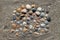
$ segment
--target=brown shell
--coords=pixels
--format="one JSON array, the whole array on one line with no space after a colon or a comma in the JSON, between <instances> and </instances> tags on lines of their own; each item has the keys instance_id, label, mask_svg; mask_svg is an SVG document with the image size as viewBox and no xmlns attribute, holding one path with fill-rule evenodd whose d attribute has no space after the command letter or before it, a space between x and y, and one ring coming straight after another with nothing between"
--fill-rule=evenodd
<instances>
[{"instance_id":1,"label":"brown shell","mask_svg":"<svg viewBox=\"0 0 60 40\"><path fill-rule=\"evenodd\" d=\"M34 4L30 5L33 7L36 7L36 5Z\"/></svg>"},{"instance_id":2,"label":"brown shell","mask_svg":"<svg viewBox=\"0 0 60 40\"><path fill-rule=\"evenodd\" d=\"M21 9L27 8L25 6L25 5L21 5Z\"/></svg>"},{"instance_id":3,"label":"brown shell","mask_svg":"<svg viewBox=\"0 0 60 40\"><path fill-rule=\"evenodd\" d=\"M14 29L18 28L17 27L17 26L14 22L12 25L13 30Z\"/></svg>"},{"instance_id":4,"label":"brown shell","mask_svg":"<svg viewBox=\"0 0 60 40\"><path fill-rule=\"evenodd\" d=\"M18 17L16 17L16 20L20 20L20 18Z\"/></svg>"},{"instance_id":5,"label":"brown shell","mask_svg":"<svg viewBox=\"0 0 60 40\"><path fill-rule=\"evenodd\" d=\"M19 36L19 33L17 31L15 35L18 36Z\"/></svg>"},{"instance_id":6,"label":"brown shell","mask_svg":"<svg viewBox=\"0 0 60 40\"><path fill-rule=\"evenodd\" d=\"M40 32L45 32L45 30L43 29L41 29Z\"/></svg>"},{"instance_id":7,"label":"brown shell","mask_svg":"<svg viewBox=\"0 0 60 40\"><path fill-rule=\"evenodd\" d=\"M17 25L17 28L20 28L20 25Z\"/></svg>"},{"instance_id":8,"label":"brown shell","mask_svg":"<svg viewBox=\"0 0 60 40\"><path fill-rule=\"evenodd\" d=\"M20 13L22 9L21 8L17 8L16 11Z\"/></svg>"},{"instance_id":9,"label":"brown shell","mask_svg":"<svg viewBox=\"0 0 60 40\"><path fill-rule=\"evenodd\" d=\"M29 29L25 28L24 27L23 32L25 32Z\"/></svg>"}]
</instances>

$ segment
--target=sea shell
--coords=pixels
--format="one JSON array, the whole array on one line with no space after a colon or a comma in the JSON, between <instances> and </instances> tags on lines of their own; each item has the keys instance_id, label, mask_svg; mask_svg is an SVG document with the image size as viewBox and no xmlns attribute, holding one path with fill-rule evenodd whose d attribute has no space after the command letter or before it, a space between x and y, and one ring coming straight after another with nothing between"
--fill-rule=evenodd
<instances>
[{"instance_id":1,"label":"sea shell","mask_svg":"<svg viewBox=\"0 0 60 40\"><path fill-rule=\"evenodd\" d=\"M27 9L31 9L31 5L27 4L26 7Z\"/></svg>"},{"instance_id":2,"label":"sea shell","mask_svg":"<svg viewBox=\"0 0 60 40\"><path fill-rule=\"evenodd\" d=\"M37 10L40 11L43 9L40 7L38 7Z\"/></svg>"}]
</instances>

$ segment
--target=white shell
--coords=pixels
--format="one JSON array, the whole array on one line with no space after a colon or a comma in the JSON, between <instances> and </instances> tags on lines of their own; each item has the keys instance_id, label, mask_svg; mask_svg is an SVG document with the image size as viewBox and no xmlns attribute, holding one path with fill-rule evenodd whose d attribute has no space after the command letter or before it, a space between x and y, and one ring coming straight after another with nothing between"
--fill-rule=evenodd
<instances>
[{"instance_id":1,"label":"white shell","mask_svg":"<svg viewBox=\"0 0 60 40\"><path fill-rule=\"evenodd\" d=\"M15 13L16 13L16 10L12 11Z\"/></svg>"},{"instance_id":2,"label":"white shell","mask_svg":"<svg viewBox=\"0 0 60 40\"><path fill-rule=\"evenodd\" d=\"M27 9L31 9L31 7L28 3L26 6Z\"/></svg>"},{"instance_id":3,"label":"white shell","mask_svg":"<svg viewBox=\"0 0 60 40\"><path fill-rule=\"evenodd\" d=\"M38 7L37 10L40 11L43 9L40 7Z\"/></svg>"},{"instance_id":4,"label":"white shell","mask_svg":"<svg viewBox=\"0 0 60 40\"><path fill-rule=\"evenodd\" d=\"M28 12L26 11L28 10L25 9L21 10L21 12Z\"/></svg>"},{"instance_id":5,"label":"white shell","mask_svg":"<svg viewBox=\"0 0 60 40\"><path fill-rule=\"evenodd\" d=\"M38 11L34 12L38 15L40 15L40 12Z\"/></svg>"},{"instance_id":6,"label":"white shell","mask_svg":"<svg viewBox=\"0 0 60 40\"><path fill-rule=\"evenodd\" d=\"M15 16L15 14L11 14L14 16Z\"/></svg>"},{"instance_id":7,"label":"white shell","mask_svg":"<svg viewBox=\"0 0 60 40\"><path fill-rule=\"evenodd\" d=\"M45 14L46 18L48 15L49 14Z\"/></svg>"},{"instance_id":8,"label":"white shell","mask_svg":"<svg viewBox=\"0 0 60 40\"><path fill-rule=\"evenodd\" d=\"M48 29L44 28L45 31L48 31Z\"/></svg>"},{"instance_id":9,"label":"white shell","mask_svg":"<svg viewBox=\"0 0 60 40\"><path fill-rule=\"evenodd\" d=\"M17 29L14 31L18 32L20 30Z\"/></svg>"},{"instance_id":10,"label":"white shell","mask_svg":"<svg viewBox=\"0 0 60 40\"><path fill-rule=\"evenodd\" d=\"M40 26L38 29L39 30L41 30Z\"/></svg>"},{"instance_id":11,"label":"white shell","mask_svg":"<svg viewBox=\"0 0 60 40\"><path fill-rule=\"evenodd\" d=\"M18 24L20 24L20 21L15 22Z\"/></svg>"},{"instance_id":12,"label":"white shell","mask_svg":"<svg viewBox=\"0 0 60 40\"><path fill-rule=\"evenodd\" d=\"M36 20L33 20L33 22L36 22Z\"/></svg>"},{"instance_id":13,"label":"white shell","mask_svg":"<svg viewBox=\"0 0 60 40\"><path fill-rule=\"evenodd\" d=\"M23 25L28 24L25 22L23 22Z\"/></svg>"},{"instance_id":14,"label":"white shell","mask_svg":"<svg viewBox=\"0 0 60 40\"><path fill-rule=\"evenodd\" d=\"M20 28L18 28L22 31L24 29Z\"/></svg>"},{"instance_id":15,"label":"white shell","mask_svg":"<svg viewBox=\"0 0 60 40\"><path fill-rule=\"evenodd\" d=\"M31 25L28 26L30 27L28 28L33 29L33 26Z\"/></svg>"},{"instance_id":16,"label":"white shell","mask_svg":"<svg viewBox=\"0 0 60 40\"><path fill-rule=\"evenodd\" d=\"M46 25L43 23L39 26L44 27Z\"/></svg>"}]
</instances>

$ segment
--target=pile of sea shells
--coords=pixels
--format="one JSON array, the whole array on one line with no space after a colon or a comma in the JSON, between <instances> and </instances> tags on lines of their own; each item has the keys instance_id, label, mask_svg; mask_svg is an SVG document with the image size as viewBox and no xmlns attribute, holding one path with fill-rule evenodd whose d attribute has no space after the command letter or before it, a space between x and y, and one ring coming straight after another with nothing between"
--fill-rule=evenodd
<instances>
[{"instance_id":1,"label":"pile of sea shells","mask_svg":"<svg viewBox=\"0 0 60 40\"><path fill-rule=\"evenodd\" d=\"M49 25L48 25L51 20L51 19L48 14L50 12L48 11L47 11L43 8L42 7L38 7L38 6L34 4L30 5L31 4L25 4L27 5L22 5L18 8L13 11L15 13L11 14L13 15L12 19L11 24L12 25L11 32L15 32L17 36L20 35L22 35L26 33L30 34L41 35L45 34L49 32Z\"/></svg>"}]
</instances>

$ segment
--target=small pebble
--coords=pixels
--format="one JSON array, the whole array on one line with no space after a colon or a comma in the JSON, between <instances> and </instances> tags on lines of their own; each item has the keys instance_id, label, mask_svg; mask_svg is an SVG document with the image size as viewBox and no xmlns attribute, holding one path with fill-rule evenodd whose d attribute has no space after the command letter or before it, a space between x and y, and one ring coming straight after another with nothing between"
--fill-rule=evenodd
<instances>
[{"instance_id":1,"label":"small pebble","mask_svg":"<svg viewBox=\"0 0 60 40\"><path fill-rule=\"evenodd\" d=\"M47 21L45 21L45 24L48 25L50 23Z\"/></svg>"},{"instance_id":2,"label":"small pebble","mask_svg":"<svg viewBox=\"0 0 60 40\"><path fill-rule=\"evenodd\" d=\"M40 15L41 19L42 18L46 15L45 14L43 11Z\"/></svg>"},{"instance_id":3,"label":"small pebble","mask_svg":"<svg viewBox=\"0 0 60 40\"><path fill-rule=\"evenodd\" d=\"M36 12L36 8L32 8L32 11L33 13Z\"/></svg>"},{"instance_id":4,"label":"small pebble","mask_svg":"<svg viewBox=\"0 0 60 40\"><path fill-rule=\"evenodd\" d=\"M47 21L50 22L51 22L51 18L49 17L47 17Z\"/></svg>"},{"instance_id":5,"label":"small pebble","mask_svg":"<svg viewBox=\"0 0 60 40\"><path fill-rule=\"evenodd\" d=\"M20 15L20 13L16 13L16 16L19 17Z\"/></svg>"}]
</instances>

